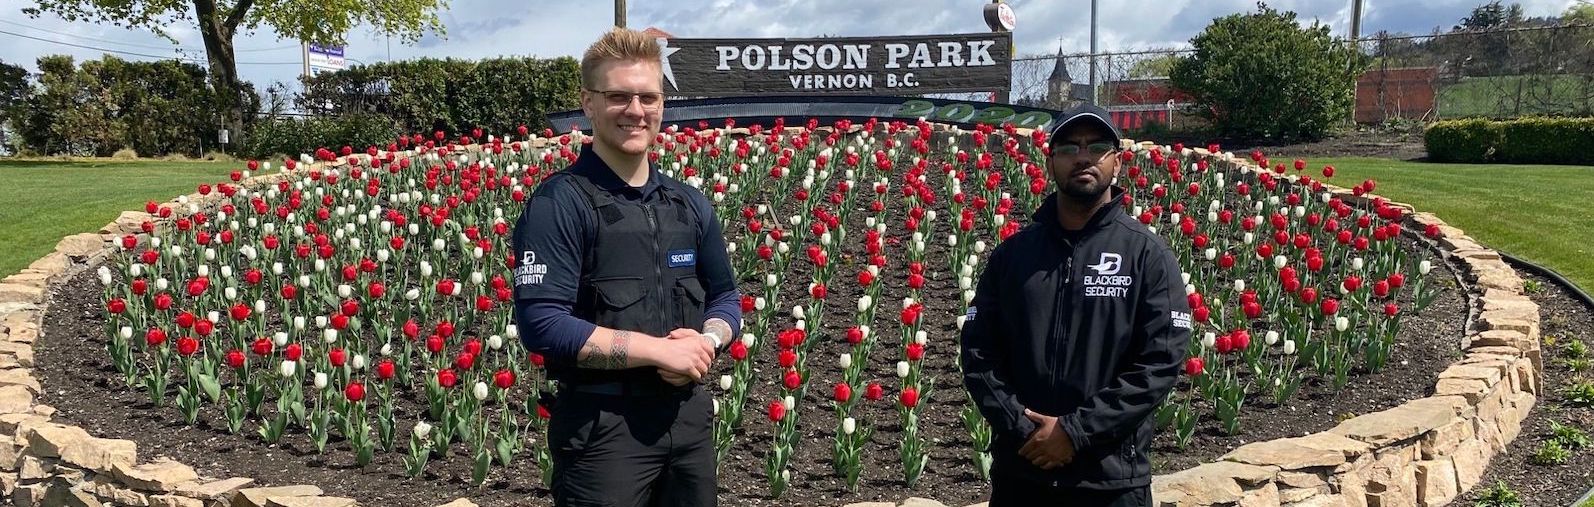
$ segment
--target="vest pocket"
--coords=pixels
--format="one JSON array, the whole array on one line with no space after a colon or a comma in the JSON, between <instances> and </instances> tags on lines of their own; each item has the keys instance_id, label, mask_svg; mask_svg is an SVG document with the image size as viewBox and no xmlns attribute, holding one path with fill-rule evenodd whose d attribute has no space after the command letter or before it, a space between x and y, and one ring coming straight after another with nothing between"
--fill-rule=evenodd
<instances>
[{"instance_id":1,"label":"vest pocket","mask_svg":"<svg viewBox=\"0 0 1594 507\"><path fill-rule=\"evenodd\" d=\"M599 304L595 305L594 311L595 323L601 326L619 329L638 329L637 324L643 320L641 315L630 315L623 319L621 315L640 313L631 308L647 294L641 277L618 277L592 280Z\"/></svg>"},{"instance_id":2,"label":"vest pocket","mask_svg":"<svg viewBox=\"0 0 1594 507\"><path fill-rule=\"evenodd\" d=\"M700 281L696 277L677 278L677 285L674 289L674 298L677 308L677 315L681 318L677 323L677 327L702 331L706 302L706 293Z\"/></svg>"}]
</instances>

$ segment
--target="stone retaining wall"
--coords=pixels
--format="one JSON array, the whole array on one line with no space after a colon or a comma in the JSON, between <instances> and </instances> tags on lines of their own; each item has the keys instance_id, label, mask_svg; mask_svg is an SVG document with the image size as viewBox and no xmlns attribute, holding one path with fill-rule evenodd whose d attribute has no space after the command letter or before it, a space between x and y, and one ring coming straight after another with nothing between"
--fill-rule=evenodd
<instances>
[{"instance_id":1,"label":"stone retaining wall","mask_svg":"<svg viewBox=\"0 0 1594 507\"><path fill-rule=\"evenodd\" d=\"M1324 433L1245 445L1214 462L1153 479L1154 496L1162 506L1442 506L1477 483L1490 459L1516 437L1538 394L1541 364L1538 307L1524 295L1522 280L1494 253L1431 214L1415 213L1417 224L1441 224L1443 246L1461 261L1463 270L1482 292L1482 314L1461 344L1467 355L1440 375L1433 396L1411 401L1396 408L1351 419ZM18 506L94 506L109 505L193 507L339 507L357 504L354 499L326 496L314 485L259 487L252 478L202 478L192 467L161 457L139 457L134 441L97 438L82 428L53 422L54 408L36 401L42 387L33 375L33 342L38 338L48 288L108 259L120 237L131 234L147 240L140 230L145 221L163 227L169 222L143 212L127 211L96 232L68 236L49 254L0 282L0 482L0 497ZM161 205L179 216L212 206L222 197L191 194ZM288 178L281 173L249 177L244 186L271 185ZM938 502L913 497L903 505L940 506ZM467 498L445 504L450 507L474 506ZM1337 188L1346 200L1366 201ZM342 166L341 161L313 166Z\"/></svg>"},{"instance_id":2,"label":"stone retaining wall","mask_svg":"<svg viewBox=\"0 0 1594 507\"><path fill-rule=\"evenodd\" d=\"M1444 506L1478 483L1491 458L1517 437L1539 393L1542 370L1538 306L1525 296L1523 281L1498 255L1429 213L1413 213L1412 218L1419 227L1437 223L1442 233L1439 243L1459 264L1459 270L1479 297L1481 313L1458 344L1465 356L1438 375L1433 394L1384 411L1354 417L1323 433L1247 444L1208 464L1153 478L1154 497L1160 506L1237 505L1241 506L1338 507ZM1353 205L1371 200L1334 187L1333 192Z\"/></svg>"}]
</instances>

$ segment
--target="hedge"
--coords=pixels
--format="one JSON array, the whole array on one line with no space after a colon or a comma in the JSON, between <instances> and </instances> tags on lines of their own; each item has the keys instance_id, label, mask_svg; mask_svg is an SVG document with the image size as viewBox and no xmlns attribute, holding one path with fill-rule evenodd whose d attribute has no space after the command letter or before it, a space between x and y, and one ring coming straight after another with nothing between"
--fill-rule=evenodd
<instances>
[{"instance_id":1,"label":"hedge","mask_svg":"<svg viewBox=\"0 0 1594 507\"><path fill-rule=\"evenodd\" d=\"M41 74L36 84L29 86L23 99L13 104L7 115L17 132L18 148L35 153L105 156L129 147L145 157L177 153L196 155L215 149L217 97L208 87L205 70L197 65L171 60L144 62L126 61L110 55L76 64L71 56L53 55L37 59ZM255 100L251 89L248 100L252 105Z\"/></svg>"},{"instance_id":2,"label":"hedge","mask_svg":"<svg viewBox=\"0 0 1594 507\"><path fill-rule=\"evenodd\" d=\"M572 57L549 59L523 58L501 58L478 60L439 59L429 58L362 65L309 78L299 104L304 109L335 115L361 112L385 115L395 120L405 133L425 133L440 130L450 133L466 132L479 127L489 134L502 135L513 132L521 124L538 131L547 126L547 113L573 109L579 106L579 63Z\"/></svg>"},{"instance_id":3,"label":"hedge","mask_svg":"<svg viewBox=\"0 0 1594 507\"><path fill-rule=\"evenodd\" d=\"M343 146L350 146L356 151L364 151L366 147L374 145L384 147L401 133L397 123L385 116L371 113L352 113L347 115L313 118L293 118L285 117L260 119L254 124L254 131L240 153L246 157L263 159L284 156L296 158L300 153L312 153L316 148L323 147L336 151Z\"/></svg>"},{"instance_id":4,"label":"hedge","mask_svg":"<svg viewBox=\"0 0 1594 507\"><path fill-rule=\"evenodd\" d=\"M1533 117L1502 121L1475 119L1441 121L1428 126L1424 137L1429 159L1439 162L1594 165L1594 152L1590 148L1594 143L1594 118L1551 118Z\"/></svg>"}]
</instances>

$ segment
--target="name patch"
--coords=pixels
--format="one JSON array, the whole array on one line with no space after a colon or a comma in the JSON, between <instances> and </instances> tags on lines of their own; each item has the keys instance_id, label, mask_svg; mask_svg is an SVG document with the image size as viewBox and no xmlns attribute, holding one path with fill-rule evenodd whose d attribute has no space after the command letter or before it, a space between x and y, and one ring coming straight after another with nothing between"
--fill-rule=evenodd
<instances>
[{"instance_id":1,"label":"name patch","mask_svg":"<svg viewBox=\"0 0 1594 507\"><path fill-rule=\"evenodd\" d=\"M675 250L667 253L667 263L668 267L673 268L695 266L695 250Z\"/></svg>"}]
</instances>

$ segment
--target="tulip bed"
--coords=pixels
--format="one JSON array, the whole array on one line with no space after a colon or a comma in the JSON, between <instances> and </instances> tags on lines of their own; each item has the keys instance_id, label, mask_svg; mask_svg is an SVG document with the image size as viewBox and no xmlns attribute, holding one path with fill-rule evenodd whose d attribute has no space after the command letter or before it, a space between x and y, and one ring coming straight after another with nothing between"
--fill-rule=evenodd
<instances>
[{"instance_id":1,"label":"tulip bed","mask_svg":"<svg viewBox=\"0 0 1594 507\"><path fill-rule=\"evenodd\" d=\"M382 475L439 479L524 492L548 477L544 393L558 389L543 377L543 359L522 349L511 319L510 230L535 184L575 159L581 135L521 132L504 137L404 137L383 149L325 151L273 166L253 162L226 182L198 187L216 202L146 206L170 223L121 240L121 249L95 275L104 307L98 320L108 389L139 395L173 422L293 450L326 467L385 468ZM1043 164L1045 135L989 126L966 132L923 123L842 121L822 127L812 120L798 128L673 128L662 134L652 157L664 171L699 188L717 204L744 296L744 334L718 362L715 437L725 492L741 501L854 501L912 494L969 499L989 472L991 432L959 384L957 332L989 250L1020 228L1050 189ZM1332 178L1333 168L1276 165L1257 152L1250 159L1270 171L1243 173L1236 162L1174 148L1137 148L1122 153L1126 209L1170 242L1184 269L1195 329L1179 386L1155 416L1177 449L1188 445L1205 419L1229 435L1246 435L1241 416L1255 405L1288 406L1305 384L1336 392L1398 361L1406 323L1449 293L1421 238L1438 230L1402 232L1406 211L1376 199L1359 207L1327 193L1316 174ZM252 174L282 173L282 181L251 188L238 183ZM1354 186L1357 195L1375 190L1368 180Z\"/></svg>"}]
</instances>

